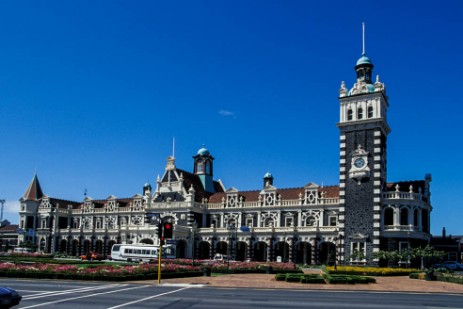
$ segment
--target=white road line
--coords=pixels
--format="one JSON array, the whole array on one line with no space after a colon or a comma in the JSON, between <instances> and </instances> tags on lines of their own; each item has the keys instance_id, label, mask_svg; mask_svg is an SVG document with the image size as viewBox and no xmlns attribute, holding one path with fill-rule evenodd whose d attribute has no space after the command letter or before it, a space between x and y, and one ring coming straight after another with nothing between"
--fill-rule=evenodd
<instances>
[{"instance_id":1,"label":"white road line","mask_svg":"<svg viewBox=\"0 0 463 309\"><path fill-rule=\"evenodd\" d=\"M141 299L135 301L127 302L129 303L122 304L115 306L107 308L109 309L114 309L130 305L141 302L151 299L166 295L174 293L187 289L191 288L191 285L190 287L186 287L176 290L164 293L159 294Z\"/></svg>"},{"instance_id":2,"label":"white road line","mask_svg":"<svg viewBox=\"0 0 463 309\"><path fill-rule=\"evenodd\" d=\"M86 287L80 288L61 291L52 291L44 292L37 294L24 296L22 300L34 299L52 296L59 295L63 295L73 293L92 291L104 289L108 289L114 287L120 287L127 286L127 284L122 285L112 284L111 285L107 285L94 287ZM18 290L19 292L24 291L22 290Z\"/></svg>"},{"instance_id":3,"label":"white road line","mask_svg":"<svg viewBox=\"0 0 463 309\"><path fill-rule=\"evenodd\" d=\"M39 307L41 306L45 306L49 305L68 301L73 300L91 297L100 295L107 294L115 293L128 290L138 289L142 288L151 287L147 285L145 286L140 286L123 289L114 290L110 291L97 293L85 295L82 296L69 298L52 301L29 306L25 307L21 307L22 309Z\"/></svg>"}]
</instances>

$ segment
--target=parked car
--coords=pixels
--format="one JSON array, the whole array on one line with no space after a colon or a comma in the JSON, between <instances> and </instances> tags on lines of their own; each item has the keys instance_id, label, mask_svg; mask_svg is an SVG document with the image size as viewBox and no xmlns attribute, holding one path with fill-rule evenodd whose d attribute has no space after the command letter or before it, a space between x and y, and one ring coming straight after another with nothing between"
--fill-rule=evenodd
<instances>
[{"instance_id":1,"label":"parked car","mask_svg":"<svg viewBox=\"0 0 463 309\"><path fill-rule=\"evenodd\" d=\"M7 287L0 287L0 309L5 309L18 305L22 298L22 296L18 294L15 290Z\"/></svg>"},{"instance_id":2,"label":"parked car","mask_svg":"<svg viewBox=\"0 0 463 309\"><path fill-rule=\"evenodd\" d=\"M433 268L444 268L448 270L457 271L463 271L463 264L453 261L447 261L442 263L433 265Z\"/></svg>"},{"instance_id":3,"label":"parked car","mask_svg":"<svg viewBox=\"0 0 463 309\"><path fill-rule=\"evenodd\" d=\"M219 262L223 262L227 260L227 256L226 256L222 254L215 254L215 257L214 255L213 260Z\"/></svg>"}]
</instances>

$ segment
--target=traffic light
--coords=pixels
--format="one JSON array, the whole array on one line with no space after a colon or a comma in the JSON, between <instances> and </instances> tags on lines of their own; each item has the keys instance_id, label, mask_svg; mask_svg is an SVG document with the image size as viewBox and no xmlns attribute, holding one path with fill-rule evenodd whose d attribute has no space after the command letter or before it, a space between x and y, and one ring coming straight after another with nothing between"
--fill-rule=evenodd
<instances>
[{"instance_id":1,"label":"traffic light","mask_svg":"<svg viewBox=\"0 0 463 309\"><path fill-rule=\"evenodd\" d=\"M157 226L157 228L158 238L161 239L163 235L163 230L162 232L163 228L163 225L159 223Z\"/></svg>"},{"instance_id":2,"label":"traffic light","mask_svg":"<svg viewBox=\"0 0 463 309\"><path fill-rule=\"evenodd\" d=\"M163 225L163 230L164 228L163 234L164 238L169 239L171 239L173 236L173 224L169 222L165 222Z\"/></svg>"}]
</instances>

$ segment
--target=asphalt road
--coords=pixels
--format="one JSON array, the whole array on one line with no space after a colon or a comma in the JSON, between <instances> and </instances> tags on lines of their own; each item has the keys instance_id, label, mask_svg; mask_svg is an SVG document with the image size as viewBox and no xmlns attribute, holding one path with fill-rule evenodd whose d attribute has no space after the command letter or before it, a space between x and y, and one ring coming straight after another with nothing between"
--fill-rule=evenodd
<instances>
[{"instance_id":1,"label":"asphalt road","mask_svg":"<svg viewBox=\"0 0 463 309\"><path fill-rule=\"evenodd\" d=\"M159 286L135 284L97 282L6 279L0 279L0 286L8 286L17 290L23 297L20 305L13 308L75 308L96 309L103 308L107 309L126 308L134 309L143 308L195 308L199 309L216 308L361 308L463 308L463 295L430 293L402 293L335 291L305 290L217 288L204 286L166 285Z\"/></svg>"}]
</instances>

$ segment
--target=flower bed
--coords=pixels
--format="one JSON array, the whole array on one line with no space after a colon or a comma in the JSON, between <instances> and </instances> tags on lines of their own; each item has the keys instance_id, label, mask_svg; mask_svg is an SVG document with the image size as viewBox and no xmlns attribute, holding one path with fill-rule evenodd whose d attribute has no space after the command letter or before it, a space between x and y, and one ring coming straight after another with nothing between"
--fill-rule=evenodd
<instances>
[{"instance_id":1,"label":"flower bed","mask_svg":"<svg viewBox=\"0 0 463 309\"><path fill-rule=\"evenodd\" d=\"M106 265L96 266L91 265L86 267L73 265L61 265L37 263L28 265L5 263L0 263L0 276L9 277L36 278L69 279L94 280L113 280L117 281L124 280L135 280L152 279L157 278L158 269L157 266L148 264L132 265L114 265L110 266ZM201 276L202 273L199 267L180 265L171 263L163 265L162 270L162 278L168 278L194 276Z\"/></svg>"}]
</instances>

